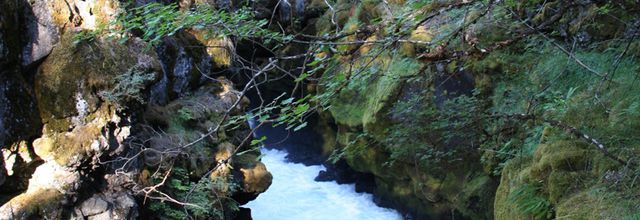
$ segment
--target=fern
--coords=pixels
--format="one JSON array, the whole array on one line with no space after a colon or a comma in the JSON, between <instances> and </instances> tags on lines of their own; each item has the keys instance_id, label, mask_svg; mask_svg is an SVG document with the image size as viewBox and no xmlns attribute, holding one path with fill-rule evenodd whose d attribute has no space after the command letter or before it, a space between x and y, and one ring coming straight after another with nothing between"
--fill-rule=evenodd
<instances>
[{"instance_id":1,"label":"fern","mask_svg":"<svg viewBox=\"0 0 640 220\"><path fill-rule=\"evenodd\" d=\"M548 219L552 218L553 214L553 209L551 204L546 198L539 195L540 187L535 186L530 184L525 184L515 189L515 190L510 193L508 198L522 214L529 215L535 219Z\"/></svg>"},{"instance_id":2,"label":"fern","mask_svg":"<svg viewBox=\"0 0 640 220\"><path fill-rule=\"evenodd\" d=\"M114 85L112 89L99 92L99 95L105 100L111 102L115 104L120 108L129 102L134 101L141 103L145 103L142 95L142 91L145 87L145 85L151 82L155 79L156 75L152 72L147 72L143 71L141 67L133 67L128 71L122 74L116 76L111 80Z\"/></svg>"}]
</instances>

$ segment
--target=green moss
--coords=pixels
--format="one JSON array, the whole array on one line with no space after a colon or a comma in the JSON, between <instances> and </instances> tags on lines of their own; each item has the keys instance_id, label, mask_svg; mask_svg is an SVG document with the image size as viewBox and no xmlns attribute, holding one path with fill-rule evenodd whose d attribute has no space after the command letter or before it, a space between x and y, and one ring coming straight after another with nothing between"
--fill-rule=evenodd
<instances>
[{"instance_id":1,"label":"green moss","mask_svg":"<svg viewBox=\"0 0 640 220\"><path fill-rule=\"evenodd\" d=\"M74 127L74 129L69 132L61 133L53 133L47 134L33 142L34 148L37 155L43 158L50 158L56 161L59 165L66 166L72 166L79 165L92 151L100 149L93 149L94 147L98 147L100 145L98 139L102 134L102 128L107 124L106 118L114 114L113 109L110 109L106 105L94 113L94 116L102 119L91 120L91 122L84 125Z\"/></svg>"},{"instance_id":2,"label":"green moss","mask_svg":"<svg viewBox=\"0 0 640 220\"><path fill-rule=\"evenodd\" d=\"M146 71L159 68L154 61L149 61L153 55L143 53L137 44L133 42L128 45L124 45L115 41L98 39L92 42L74 42L74 34L71 30L62 35L61 40L41 66L35 77L35 94L41 117L47 128L46 132L65 132L72 126L71 117L79 116L75 124L87 123L97 117L94 113L100 109L103 102L96 93L111 91L117 82L113 80L118 76L124 74L137 67ZM110 115L100 115L110 117Z\"/></svg>"},{"instance_id":3,"label":"green moss","mask_svg":"<svg viewBox=\"0 0 640 220\"><path fill-rule=\"evenodd\" d=\"M349 80L347 87L332 100L330 111L337 123L346 125L350 127L356 127L363 126L365 131L376 134L379 134L382 130L378 120L384 118L384 109L388 107L400 90L405 77L416 75L421 66L417 61L408 59L389 58L386 56L381 56L369 64L370 59L362 59L356 63L354 69L364 68L361 71L352 73L346 72L351 67L347 66L343 66L342 71L334 74L341 75L348 75L353 74ZM337 81L335 76L330 78L328 77L324 80L335 80L328 83L346 83L343 81Z\"/></svg>"},{"instance_id":4,"label":"green moss","mask_svg":"<svg viewBox=\"0 0 640 220\"><path fill-rule=\"evenodd\" d=\"M554 141L548 144L540 145L531 159L525 158L510 162L503 170L501 183L496 194L495 211L495 219L524 219L527 215L521 212L509 202L508 195L517 189L526 185L539 185L539 196L549 201L556 213L555 218L588 219L612 219L613 213L629 213L632 209L628 204L621 207L613 205L619 202L634 204L632 199L626 200L616 197L616 193L609 192L606 188L599 188L598 179L609 170L616 170L611 164L616 164L589 145L580 141Z\"/></svg>"},{"instance_id":5,"label":"green moss","mask_svg":"<svg viewBox=\"0 0 640 220\"><path fill-rule=\"evenodd\" d=\"M578 192L586 187L589 182L593 180L593 176L586 172L552 172L548 177L548 181L549 183L547 189L549 195L548 198L551 203L557 204L568 195Z\"/></svg>"},{"instance_id":6,"label":"green moss","mask_svg":"<svg viewBox=\"0 0 640 220\"><path fill-rule=\"evenodd\" d=\"M65 195L54 189L39 189L32 192L23 193L15 197L2 206L5 207L10 207L11 211L12 217L20 219L57 219L62 218L61 214L62 214L63 203L65 199Z\"/></svg>"},{"instance_id":7,"label":"green moss","mask_svg":"<svg viewBox=\"0 0 640 220\"><path fill-rule=\"evenodd\" d=\"M494 216L496 220L526 219L528 219L526 215L519 212L515 204L509 201L509 197L510 193L523 184L526 179L521 174L524 173L526 178L526 169L522 168L530 165L529 159L522 158L512 160L505 166L502 172L500 183L495 195L494 206Z\"/></svg>"},{"instance_id":8,"label":"green moss","mask_svg":"<svg viewBox=\"0 0 640 220\"><path fill-rule=\"evenodd\" d=\"M78 92L83 92L80 87L90 88L94 85L100 89L104 89L109 80L108 76L126 72L126 66L119 63L110 62L114 59L111 56L112 49L118 49L123 47L116 44L102 47L83 43L80 46L73 43L73 34L68 33L62 36L61 43L52 52L46 61L42 64L42 68L36 76L36 96L38 99L41 115L46 119L51 117L59 119L71 116L77 114L76 109L76 98ZM94 108L98 101L96 98L89 100L90 108ZM121 51L115 56L127 56L127 52ZM111 50L106 48L112 46Z\"/></svg>"},{"instance_id":9,"label":"green moss","mask_svg":"<svg viewBox=\"0 0 640 220\"><path fill-rule=\"evenodd\" d=\"M639 207L638 206L637 200L634 200L622 193L611 192L604 188L593 188L571 196L556 206L556 217L559 218L592 220L607 219L622 219L627 216L631 216L636 213Z\"/></svg>"},{"instance_id":10,"label":"green moss","mask_svg":"<svg viewBox=\"0 0 640 220\"><path fill-rule=\"evenodd\" d=\"M533 165L531 174L533 178L544 179L548 176L550 172L565 171L580 171L589 169L590 154L597 153L586 149L587 145L581 142L559 141L551 144L544 144L539 146L534 156L535 165Z\"/></svg>"}]
</instances>

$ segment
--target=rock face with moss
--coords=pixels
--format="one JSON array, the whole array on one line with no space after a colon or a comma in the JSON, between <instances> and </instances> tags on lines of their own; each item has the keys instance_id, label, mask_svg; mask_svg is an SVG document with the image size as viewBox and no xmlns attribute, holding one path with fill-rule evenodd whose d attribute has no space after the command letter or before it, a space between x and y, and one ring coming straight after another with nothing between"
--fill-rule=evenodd
<instances>
[{"instance_id":1,"label":"rock face with moss","mask_svg":"<svg viewBox=\"0 0 640 220\"><path fill-rule=\"evenodd\" d=\"M186 198L193 193L193 203L199 207L186 207L195 212L194 216L201 218L229 219L234 217L234 211L239 204L244 204L254 199L268 188L271 183L272 177L263 164L257 159L259 152L250 151L246 138L251 137L246 126L231 130L219 130L204 140L203 135L219 125L225 114L241 114L248 103L248 99L238 100L237 91L233 90L230 82L223 78L219 78L220 83L205 85L189 96L177 99L162 107L150 108L145 114L145 124L141 138L148 141L148 150L143 151L144 163L142 183L149 188L163 180L162 172L172 168L176 174L166 180L171 183L162 187L163 191L172 195ZM148 208L152 211L144 216L155 216L161 218L171 217L180 219L186 217L180 204L170 204L160 201L152 201ZM236 101L242 104L227 112ZM200 181L193 182L192 178Z\"/></svg>"},{"instance_id":2,"label":"rock face with moss","mask_svg":"<svg viewBox=\"0 0 640 220\"><path fill-rule=\"evenodd\" d=\"M500 186L496 194L496 219L526 218L531 215L539 219L550 218L555 210L555 216L565 216L580 219L614 219L620 216L627 216L635 214L629 211L635 209L633 199L623 199L619 197L621 192L608 192L599 185L594 184L594 180L604 177L604 182L619 181L618 177L614 177L615 163L597 152L584 143L572 141L556 141L549 144L540 145L532 157L512 161L504 169ZM525 202L539 203L538 209L530 209Z\"/></svg>"},{"instance_id":3,"label":"rock face with moss","mask_svg":"<svg viewBox=\"0 0 640 220\"><path fill-rule=\"evenodd\" d=\"M633 179L638 168L634 164L640 142L632 133L637 130L638 114L632 113L639 101L632 93L638 89L634 74L638 69L636 53L631 49L637 47L637 18L637 7L628 2L606 3L583 2L569 5L562 1L431 1L366 1L353 4L347 1L338 1L316 23L317 36L340 36L339 41L348 42L323 51L328 58L318 85L319 94L327 96L328 110L321 114L324 121L325 152L333 149L333 158L343 158L354 170L374 174L376 187L375 193L384 203L419 218L520 219L550 219L554 218L599 219L633 218L638 216L638 188Z\"/></svg>"},{"instance_id":4,"label":"rock face with moss","mask_svg":"<svg viewBox=\"0 0 640 220\"><path fill-rule=\"evenodd\" d=\"M126 104L123 99L121 103L110 102L97 95L96 91L113 91L116 87L114 79L121 74L134 74L126 71L137 67L142 72L155 73L146 81L142 81L140 86L151 83L160 69L154 55L142 52L143 45L134 41L126 45L108 41L96 41L91 44L73 44L73 34L67 33L40 67L35 77L35 95L43 125L42 136L33 141L33 152L45 163L35 168L25 192L9 201L0 208L4 216L13 216L19 219L32 218L37 216L49 218L61 218L69 213L68 209L78 198L72 195L83 193L92 180L88 180L86 171L82 167L88 164L97 164L103 154L118 153L118 147L121 153L125 141L131 134L131 121L116 113L120 107ZM130 195L123 200L135 205L134 198ZM40 193L52 196L42 198ZM35 199L43 203L31 202ZM128 213L135 217L136 213ZM135 207L124 207L130 209Z\"/></svg>"},{"instance_id":5,"label":"rock face with moss","mask_svg":"<svg viewBox=\"0 0 640 220\"><path fill-rule=\"evenodd\" d=\"M249 151L247 139L250 135L246 126L228 129L226 121L243 113L249 101L241 98L228 80L211 76L212 70L229 67L229 54L192 48L193 45L215 44L201 41L188 32L182 31L176 36L165 38L160 46L155 47L134 36L125 41L97 35L88 40L77 37L110 22L122 7L119 1L3 1L0 16L0 144L1 165L0 180L0 219L71 219L134 219L145 216L182 219L189 215L205 219L232 219L238 211L238 205L248 202L267 189L271 183L271 175L259 160L259 152ZM189 205L186 213L180 200ZM24 31L25 38L15 37ZM214 67L213 62L222 64Z\"/></svg>"}]
</instances>

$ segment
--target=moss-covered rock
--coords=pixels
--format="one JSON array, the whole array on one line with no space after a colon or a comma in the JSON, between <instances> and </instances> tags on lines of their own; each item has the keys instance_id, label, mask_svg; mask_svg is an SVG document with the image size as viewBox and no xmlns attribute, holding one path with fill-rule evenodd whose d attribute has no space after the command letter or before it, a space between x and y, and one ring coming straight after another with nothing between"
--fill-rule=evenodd
<instances>
[{"instance_id":1,"label":"moss-covered rock","mask_svg":"<svg viewBox=\"0 0 640 220\"><path fill-rule=\"evenodd\" d=\"M27 193L16 196L10 201L4 204L0 209L0 216L7 217L7 219L59 219L63 218L63 212L66 200L64 194L54 189L41 189L31 193Z\"/></svg>"},{"instance_id":2,"label":"moss-covered rock","mask_svg":"<svg viewBox=\"0 0 640 220\"><path fill-rule=\"evenodd\" d=\"M43 122L48 127L45 132L54 132L65 131L74 126L80 125L94 119L91 115L99 109L104 101L97 93L111 91L117 84L124 82L113 82L117 76L129 73L135 68L139 68L144 72L160 72L160 67L155 54L143 48L147 47L141 41L133 40L127 46L111 40L107 40L95 42L86 42L74 43L72 32L62 36L61 42L44 62L36 75L35 92ZM71 120L74 116L86 121L77 121Z\"/></svg>"},{"instance_id":3,"label":"moss-covered rock","mask_svg":"<svg viewBox=\"0 0 640 220\"><path fill-rule=\"evenodd\" d=\"M144 43L134 39L126 45L109 40L98 40L94 42L86 42L74 43L73 34L67 33L62 38L61 42L44 62L36 75L35 88L35 94L42 119L45 125L43 130L44 136L34 142L35 150L42 158L55 160L60 164L66 166L77 166L90 156L107 149L109 144L106 138L102 137L105 128L111 123L118 123L122 120L116 115L116 110L128 104L129 99L107 99L103 94L108 94L115 97L141 97L145 94L115 94L124 92L139 93L143 90L117 90L119 84L128 83L137 80L126 77L139 77L134 70L156 75L161 70L155 54L144 49ZM149 84L153 78L139 81L141 87ZM120 76L127 76L119 79L126 81L115 81Z\"/></svg>"},{"instance_id":4,"label":"moss-covered rock","mask_svg":"<svg viewBox=\"0 0 640 220\"><path fill-rule=\"evenodd\" d=\"M371 61L367 60L360 60L351 65L342 64L334 70L334 74L327 74L323 75L323 79L331 86L341 86L341 84L347 84L332 101L333 108L329 109L337 124L352 127L358 127L362 126L366 131L371 133L382 132L384 126L379 126L378 122L384 123L386 110L395 99L402 87L404 78L417 75L420 64L412 60L399 58L391 58L386 53ZM353 72L349 71L351 69L357 70L361 67L368 67L372 65L369 71L368 68ZM353 82L348 84L346 81Z\"/></svg>"},{"instance_id":5,"label":"moss-covered rock","mask_svg":"<svg viewBox=\"0 0 640 220\"><path fill-rule=\"evenodd\" d=\"M0 207L0 214L1 218L12 219L59 219L70 213L66 211L70 205L69 195L76 192L82 183L79 173L70 171L54 162L48 162L38 167L29 181L29 185L27 191L18 195Z\"/></svg>"},{"instance_id":6,"label":"moss-covered rock","mask_svg":"<svg viewBox=\"0 0 640 220\"><path fill-rule=\"evenodd\" d=\"M242 184L243 182L243 191L247 193L252 193L257 195L258 194L264 192L268 189L271 184L272 180L272 175L267 170L265 165L261 162L257 161L253 166L250 166L240 167L239 168L243 175ZM253 161L256 161L254 158Z\"/></svg>"},{"instance_id":7,"label":"moss-covered rock","mask_svg":"<svg viewBox=\"0 0 640 220\"><path fill-rule=\"evenodd\" d=\"M591 188L578 193L569 195L560 203L555 208L556 214L556 218L565 218L586 220L607 219L635 219L638 217L637 200L630 198L623 193L613 192L603 187L604 188Z\"/></svg>"},{"instance_id":8,"label":"moss-covered rock","mask_svg":"<svg viewBox=\"0 0 640 220\"><path fill-rule=\"evenodd\" d=\"M226 37L222 38L218 38L214 36L210 36L206 31L200 30L189 30L206 48L207 54L212 58L213 68L221 69L225 69L230 67L232 63L233 55L235 51L233 43L230 39Z\"/></svg>"},{"instance_id":9,"label":"moss-covered rock","mask_svg":"<svg viewBox=\"0 0 640 220\"><path fill-rule=\"evenodd\" d=\"M524 202L533 200L532 196L548 201L550 206L548 211L554 211L556 218L587 219L616 219L621 216L633 215L633 199L624 199L616 198L617 193L600 184L597 180L608 171L616 169L615 164L589 145L576 141L555 141L548 144L539 145L533 157L513 160L504 168L500 185L496 194L495 207L495 219L528 219L533 217L537 214L527 210L532 204ZM516 192L520 189L529 185L537 185L536 193L520 200L513 197L522 196ZM547 219L554 216L546 216Z\"/></svg>"}]
</instances>

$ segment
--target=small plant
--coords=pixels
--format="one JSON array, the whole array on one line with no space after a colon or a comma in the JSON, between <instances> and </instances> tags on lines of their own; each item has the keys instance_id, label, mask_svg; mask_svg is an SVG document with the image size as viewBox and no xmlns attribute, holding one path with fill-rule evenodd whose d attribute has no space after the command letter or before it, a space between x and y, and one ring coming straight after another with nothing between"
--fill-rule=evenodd
<instances>
[{"instance_id":1,"label":"small plant","mask_svg":"<svg viewBox=\"0 0 640 220\"><path fill-rule=\"evenodd\" d=\"M156 77L154 73L141 70L141 68L137 67L133 67L128 71L122 74L116 76L112 79L112 83L114 84L113 88L110 90L100 92L99 95L105 100L116 104L120 109L127 103L132 101L136 101L139 103L145 103L142 95L142 91L145 87L145 85L153 81Z\"/></svg>"},{"instance_id":2,"label":"small plant","mask_svg":"<svg viewBox=\"0 0 640 220\"><path fill-rule=\"evenodd\" d=\"M297 131L306 127L308 123L307 123L306 118L315 110L310 103L318 97L313 95L308 95L302 98L296 99L292 97L285 99L283 99L287 93L283 93L271 102L265 105L255 109L250 114L232 117L224 126L228 128L234 129L243 124L248 120L252 118L256 118L258 124L270 122L275 126L286 126L287 130ZM254 140L251 145L256 145L265 140ZM275 114L279 117L272 118Z\"/></svg>"},{"instance_id":3,"label":"small plant","mask_svg":"<svg viewBox=\"0 0 640 220\"><path fill-rule=\"evenodd\" d=\"M604 5L596 8L596 11L597 13L602 15L610 13L611 9L612 11L612 7L611 3L608 3Z\"/></svg>"},{"instance_id":4,"label":"small plant","mask_svg":"<svg viewBox=\"0 0 640 220\"><path fill-rule=\"evenodd\" d=\"M193 112L191 109L184 107L178 110L178 116L179 120L184 122L189 121L195 119L194 114L193 116Z\"/></svg>"},{"instance_id":5,"label":"small plant","mask_svg":"<svg viewBox=\"0 0 640 220\"><path fill-rule=\"evenodd\" d=\"M73 42L74 44L78 44L81 42L90 42L92 41L98 36L99 32L95 31L82 30L74 35L73 38Z\"/></svg>"}]
</instances>

